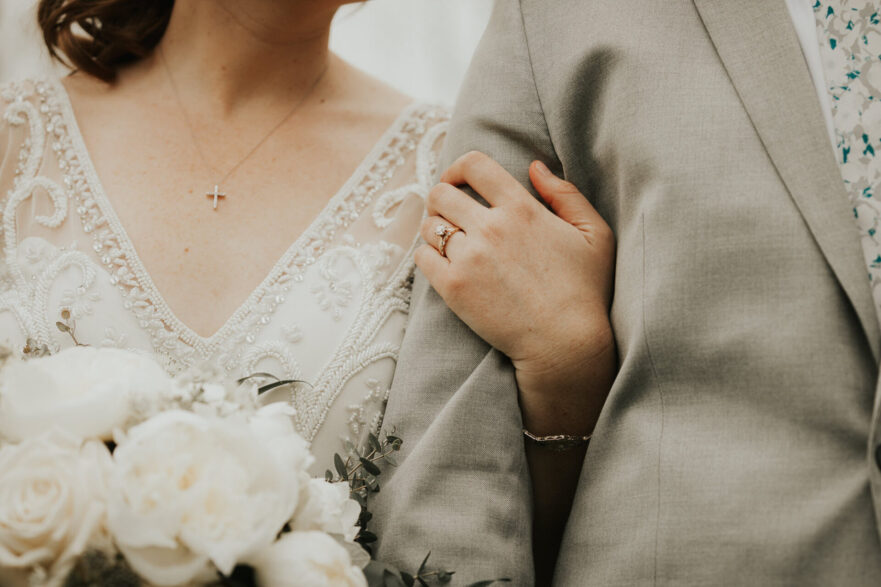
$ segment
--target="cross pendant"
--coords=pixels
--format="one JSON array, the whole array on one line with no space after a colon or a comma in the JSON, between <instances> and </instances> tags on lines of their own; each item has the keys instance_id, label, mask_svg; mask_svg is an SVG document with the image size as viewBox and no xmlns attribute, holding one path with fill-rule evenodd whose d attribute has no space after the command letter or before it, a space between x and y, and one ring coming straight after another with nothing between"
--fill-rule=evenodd
<instances>
[{"instance_id":1,"label":"cross pendant","mask_svg":"<svg viewBox=\"0 0 881 587\"><path fill-rule=\"evenodd\" d=\"M213 209L217 211L218 205L218 198L225 198L226 194L219 191L219 186L215 184L213 191L206 194L206 197L213 197Z\"/></svg>"}]
</instances>

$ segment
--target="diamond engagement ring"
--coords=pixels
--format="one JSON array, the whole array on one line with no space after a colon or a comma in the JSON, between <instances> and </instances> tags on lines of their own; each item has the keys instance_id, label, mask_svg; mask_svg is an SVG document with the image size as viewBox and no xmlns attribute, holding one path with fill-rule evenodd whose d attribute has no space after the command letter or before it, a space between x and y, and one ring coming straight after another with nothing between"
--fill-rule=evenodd
<instances>
[{"instance_id":1,"label":"diamond engagement ring","mask_svg":"<svg viewBox=\"0 0 881 587\"><path fill-rule=\"evenodd\" d=\"M440 255L446 258L446 247L449 240L453 235L462 230L459 228L443 224L439 224L435 229L434 233L438 238L438 251Z\"/></svg>"}]
</instances>

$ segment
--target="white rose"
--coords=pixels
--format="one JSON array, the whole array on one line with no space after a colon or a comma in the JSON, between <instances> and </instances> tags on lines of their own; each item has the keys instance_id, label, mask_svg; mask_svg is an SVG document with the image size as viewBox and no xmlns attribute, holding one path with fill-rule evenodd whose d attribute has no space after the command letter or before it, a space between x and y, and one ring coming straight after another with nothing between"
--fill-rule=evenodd
<instances>
[{"instance_id":1,"label":"white rose","mask_svg":"<svg viewBox=\"0 0 881 587\"><path fill-rule=\"evenodd\" d=\"M296 531L316 530L340 536L347 542L353 542L359 530L357 524L361 511L360 505L350 498L350 488L347 482L329 483L322 479L311 479L307 487L305 499L301 498L301 503L291 523L291 528Z\"/></svg>"},{"instance_id":2,"label":"white rose","mask_svg":"<svg viewBox=\"0 0 881 587\"><path fill-rule=\"evenodd\" d=\"M156 362L145 356L117 349L97 349L89 347L73 347L54 355L22 361L9 361L0 371L0 436L15 442L34 436L52 427L58 427L82 438L110 439L115 428L123 426L130 416L131 403L133 399L167 392L173 381Z\"/></svg>"},{"instance_id":3,"label":"white rose","mask_svg":"<svg viewBox=\"0 0 881 587\"><path fill-rule=\"evenodd\" d=\"M278 541L251 561L256 573L257 583L260 587L367 587L367 581L361 569L353 564L346 550L327 534L315 531L285 533Z\"/></svg>"},{"instance_id":4,"label":"white rose","mask_svg":"<svg viewBox=\"0 0 881 587\"><path fill-rule=\"evenodd\" d=\"M295 434L288 418L286 427L270 418L270 431L260 431L261 421L244 417L221 419L207 418L183 411L170 411L158 415L133 429L121 440L114 454L116 465L111 485L108 525L119 548L135 571L151 583L164 586L185 584L210 575L211 564L227 576L237 564L270 545L296 510L300 486L306 474L303 468L310 460L305 441Z\"/></svg>"},{"instance_id":5,"label":"white rose","mask_svg":"<svg viewBox=\"0 0 881 587\"><path fill-rule=\"evenodd\" d=\"M58 430L53 430L17 445L8 445L0 449L0 566L9 569L45 569L49 586L61 584L79 557L102 532L106 509L107 484L112 463L109 452L103 443L93 441L83 442L78 438Z\"/></svg>"}]
</instances>

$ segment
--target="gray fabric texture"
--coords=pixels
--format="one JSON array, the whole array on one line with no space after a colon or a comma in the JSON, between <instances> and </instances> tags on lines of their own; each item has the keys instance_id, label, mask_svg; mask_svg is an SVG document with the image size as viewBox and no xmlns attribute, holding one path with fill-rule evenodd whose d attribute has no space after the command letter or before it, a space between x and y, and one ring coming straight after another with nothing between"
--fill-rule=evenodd
<instances>
[{"instance_id":1,"label":"gray fabric texture","mask_svg":"<svg viewBox=\"0 0 881 587\"><path fill-rule=\"evenodd\" d=\"M386 467L382 489L373 501L379 558L413 571L430 549L432 565L457 571L452 584L463 585L474 581L507 577L516 585L532 584L530 486L521 433L522 426L513 371L508 359L488 346L452 313L422 275L417 273L412 299L411 312L383 424L384 431L394 430L404 441L399 467ZM533 138L544 125L523 46L507 48L499 70L488 61L497 58L496 42L507 37L509 29L522 25L506 11L496 11L470 75L491 75L498 87L482 104L490 112L506 112L505 121L519 126L486 132L488 139L475 142L487 148L489 139L505 161L525 169L534 150ZM470 147L469 140L479 138L468 130L472 123L461 119L455 123L445 146L442 169ZM553 153L549 141L545 138L546 153ZM473 103L466 90L464 103ZM487 117L484 122L492 127L494 120ZM528 113L522 106L531 103Z\"/></svg>"},{"instance_id":2,"label":"gray fabric texture","mask_svg":"<svg viewBox=\"0 0 881 587\"><path fill-rule=\"evenodd\" d=\"M613 319L622 366L588 451L557 571L557 585L881 585L881 554L876 511L881 505L881 479L872 455L878 438L877 368L881 337L853 217L806 64L783 2L712 0L500 0L461 95L446 148L445 163L473 148L491 154L525 184L527 164L538 157L579 186L613 227L619 241ZM529 486L511 366L456 319L420 276L385 422L402 430L410 452L377 500L382 554L403 562L429 547L468 579L512 576L518 585L529 585Z\"/></svg>"}]
</instances>

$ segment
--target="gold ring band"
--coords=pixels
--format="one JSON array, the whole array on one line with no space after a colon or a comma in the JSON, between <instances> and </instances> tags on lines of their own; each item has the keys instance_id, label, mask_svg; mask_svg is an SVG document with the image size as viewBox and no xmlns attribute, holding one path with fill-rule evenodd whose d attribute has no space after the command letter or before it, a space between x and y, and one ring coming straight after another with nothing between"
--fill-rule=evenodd
<instances>
[{"instance_id":1,"label":"gold ring band","mask_svg":"<svg viewBox=\"0 0 881 587\"><path fill-rule=\"evenodd\" d=\"M451 230L447 231L445 235L440 240L439 252L443 257L447 258L446 251L446 247L449 240L456 233L461 231L461 229L457 227L453 227Z\"/></svg>"},{"instance_id":2,"label":"gold ring band","mask_svg":"<svg viewBox=\"0 0 881 587\"><path fill-rule=\"evenodd\" d=\"M446 258L446 249L449 239L456 233L462 230L458 227L441 224L436 227L435 234L438 238L438 251L440 255Z\"/></svg>"}]
</instances>

